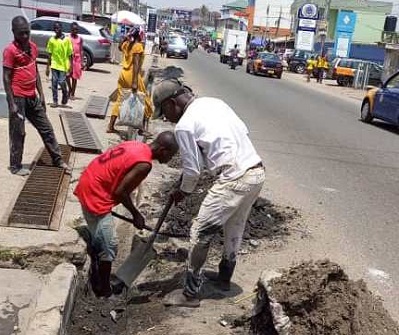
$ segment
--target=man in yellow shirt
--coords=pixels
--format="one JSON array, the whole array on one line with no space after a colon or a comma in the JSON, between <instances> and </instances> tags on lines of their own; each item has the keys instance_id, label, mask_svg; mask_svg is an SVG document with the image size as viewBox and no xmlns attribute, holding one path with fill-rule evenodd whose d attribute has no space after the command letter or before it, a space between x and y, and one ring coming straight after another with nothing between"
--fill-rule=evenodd
<instances>
[{"instance_id":1,"label":"man in yellow shirt","mask_svg":"<svg viewBox=\"0 0 399 335\"><path fill-rule=\"evenodd\" d=\"M55 22L54 27L55 36L51 37L48 42L46 51L48 52L49 56L46 72L46 76L49 76L51 67L52 79L52 85L53 103L49 106L54 107L58 107L58 85L60 85L62 92L62 97L61 104L66 105L68 101L68 92L67 88L66 77L71 68L71 66L73 51L71 40L65 36L62 31L61 25L59 22Z\"/></svg>"},{"instance_id":2,"label":"man in yellow shirt","mask_svg":"<svg viewBox=\"0 0 399 335\"><path fill-rule=\"evenodd\" d=\"M313 55L312 57L311 55L310 59L307 60L307 82L310 82L310 79L315 67L316 67L316 62Z\"/></svg>"},{"instance_id":3,"label":"man in yellow shirt","mask_svg":"<svg viewBox=\"0 0 399 335\"><path fill-rule=\"evenodd\" d=\"M328 71L329 67L329 65L327 59L325 55L323 55L319 58L317 66L318 70L318 80L317 80L321 85L324 78L325 73Z\"/></svg>"}]
</instances>

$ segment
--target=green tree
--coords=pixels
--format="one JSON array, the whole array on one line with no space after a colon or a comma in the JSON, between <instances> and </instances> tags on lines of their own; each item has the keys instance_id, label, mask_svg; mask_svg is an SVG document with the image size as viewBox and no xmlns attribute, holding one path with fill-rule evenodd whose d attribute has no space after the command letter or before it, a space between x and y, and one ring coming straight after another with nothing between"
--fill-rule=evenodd
<instances>
[{"instance_id":1,"label":"green tree","mask_svg":"<svg viewBox=\"0 0 399 335\"><path fill-rule=\"evenodd\" d=\"M200 8L200 18L202 25L208 25L209 23L209 14L210 12L206 5L202 5Z\"/></svg>"}]
</instances>

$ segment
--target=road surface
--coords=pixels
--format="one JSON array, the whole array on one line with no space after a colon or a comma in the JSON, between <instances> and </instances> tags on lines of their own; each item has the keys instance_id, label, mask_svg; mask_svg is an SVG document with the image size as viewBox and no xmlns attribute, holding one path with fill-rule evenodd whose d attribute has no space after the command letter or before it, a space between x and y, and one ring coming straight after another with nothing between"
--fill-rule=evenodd
<instances>
[{"instance_id":1,"label":"road surface","mask_svg":"<svg viewBox=\"0 0 399 335\"><path fill-rule=\"evenodd\" d=\"M315 91L306 84L284 78L280 80L249 75L242 66L235 71L219 62L215 54L209 55L197 49L187 60L169 60L170 65L182 67L184 71L184 80L201 95L208 95L222 98L234 108L250 129L251 137L266 165L268 178L265 194L284 203L300 208L311 231L311 237L294 244L287 255L294 260L328 257L344 266L348 273L355 278L365 278L371 289L380 294L384 299L387 307L395 318L399 320L399 235L398 223L399 211L399 139L397 130L382 123L368 125L359 121L360 102L347 97Z\"/></svg>"}]
</instances>

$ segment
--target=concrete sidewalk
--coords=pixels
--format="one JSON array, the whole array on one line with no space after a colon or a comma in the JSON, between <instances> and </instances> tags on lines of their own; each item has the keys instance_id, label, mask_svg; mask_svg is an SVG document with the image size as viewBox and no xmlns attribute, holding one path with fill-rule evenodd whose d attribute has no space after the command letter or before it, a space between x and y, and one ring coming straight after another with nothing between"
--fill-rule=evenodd
<instances>
[{"instance_id":1,"label":"concrete sidewalk","mask_svg":"<svg viewBox=\"0 0 399 335\"><path fill-rule=\"evenodd\" d=\"M351 87L343 87L338 85L336 81L328 79L324 80L322 84L316 82L316 78L311 78L311 80L308 84L306 75L302 75L287 71L284 71L283 78L296 83L307 87L310 89L334 96L338 98L343 97L353 99L358 101L362 101L365 95L366 91L360 90L355 89Z\"/></svg>"},{"instance_id":2,"label":"concrete sidewalk","mask_svg":"<svg viewBox=\"0 0 399 335\"><path fill-rule=\"evenodd\" d=\"M59 231L12 228L0 226L0 335L23 334L35 335L57 334L64 329L72 307L77 278L76 266L82 268L86 260L86 247L75 228L83 223L80 205L72 193L81 172L96 155L82 153L76 153L74 161L69 163L74 167ZM69 102L70 110L82 111L90 95L109 96L116 87L120 66L111 64L96 64L90 71L86 71L78 84L76 95L79 99ZM1 220L4 224L24 182L23 178L11 174L8 169L9 160L8 137L8 119L0 119L0 182L3 186L0 190L0 206ZM29 165L43 144L35 129L27 122L26 127L26 138L23 163ZM89 119L104 149L121 140L117 134L106 134L106 127L109 120L109 115L105 120ZM55 131L59 143L66 143L60 122L58 109L48 107L47 112ZM45 65L40 63L39 68L41 72L47 103L51 102L51 94L50 83L44 74ZM145 68L151 64L151 57L146 57Z\"/></svg>"}]
</instances>

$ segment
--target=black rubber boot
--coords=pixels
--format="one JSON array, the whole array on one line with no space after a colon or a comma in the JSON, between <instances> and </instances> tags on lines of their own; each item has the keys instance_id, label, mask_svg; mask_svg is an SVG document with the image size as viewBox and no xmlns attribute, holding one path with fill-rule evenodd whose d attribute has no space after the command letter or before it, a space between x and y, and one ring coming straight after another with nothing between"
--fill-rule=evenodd
<instances>
[{"instance_id":1,"label":"black rubber boot","mask_svg":"<svg viewBox=\"0 0 399 335\"><path fill-rule=\"evenodd\" d=\"M98 259L95 255L91 254L89 254L90 258L90 262L89 279L90 285L92 289L94 292L98 291L98 290L100 286L100 281L98 263Z\"/></svg>"},{"instance_id":2,"label":"black rubber boot","mask_svg":"<svg viewBox=\"0 0 399 335\"><path fill-rule=\"evenodd\" d=\"M99 280L99 285L94 291L97 297L108 297L112 295L112 291L110 283L110 277L112 265L112 262L108 261L100 261L98 266Z\"/></svg>"},{"instance_id":3,"label":"black rubber boot","mask_svg":"<svg viewBox=\"0 0 399 335\"><path fill-rule=\"evenodd\" d=\"M232 275L233 275L236 264L236 262L225 260L227 259L222 259L220 263L219 264L219 271L218 273L214 272L205 272L204 274L207 279L214 282L217 287L224 291L230 291L231 281Z\"/></svg>"}]
</instances>

